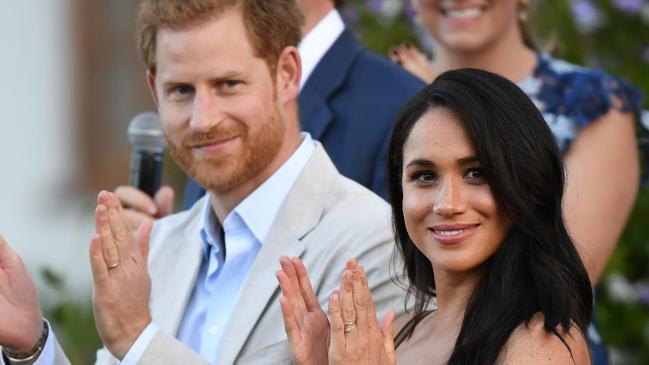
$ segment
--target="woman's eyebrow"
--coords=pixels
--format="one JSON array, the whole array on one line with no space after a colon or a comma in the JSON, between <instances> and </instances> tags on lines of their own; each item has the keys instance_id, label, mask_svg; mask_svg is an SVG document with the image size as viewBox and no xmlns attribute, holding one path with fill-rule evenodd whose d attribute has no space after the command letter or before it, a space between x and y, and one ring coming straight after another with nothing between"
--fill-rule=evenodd
<instances>
[{"instance_id":1,"label":"woman's eyebrow","mask_svg":"<svg viewBox=\"0 0 649 365\"><path fill-rule=\"evenodd\" d=\"M425 159L414 159L409 162L404 166L407 168L412 166L421 167L434 167L435 165L432 161Z\"/></svg>"}]
</instances>

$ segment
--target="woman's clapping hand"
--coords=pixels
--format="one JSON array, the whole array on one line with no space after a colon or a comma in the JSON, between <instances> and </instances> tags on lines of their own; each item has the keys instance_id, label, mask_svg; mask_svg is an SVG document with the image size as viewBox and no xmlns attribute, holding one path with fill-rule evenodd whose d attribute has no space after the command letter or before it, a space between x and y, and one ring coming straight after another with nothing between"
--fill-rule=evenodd
<instances>
[{"instance_id":1,"label":"woman's clapping hand","mask_svg":"<svg viewBox=\"0 0 649 365\"><path fill-rule=\"evenodd\" d=\"M340 291L331 295L329 305L329 311L331 326L331 344L329 350L329 363L338 365L357 364L396 364L396 358L392 332L392 324L396 313L392 310L386 315L381 324L379 324L364 269L353 260L349 260L341 281Z\"/></svg>"},{"instance_id":2,"label":"woman's clapping hand","mask_svg":"<svg viewBox=\"0 0 649 365\"><path fill-rule=\"evenodd\" d=\"M282 269L276 274L283 294L280 300L286 333L292 350L294 360L298 365L345 364L396 364L396 358L392 333L392 325L395 315L393 311L387 314L381 324L379 324L364 270L355 260L348 261L341 280L340 289L332 294L329 299L329 320L322 309L313 290L303 263L297 258L282 257L280 261Z\"/></svg>"}]
</instances>

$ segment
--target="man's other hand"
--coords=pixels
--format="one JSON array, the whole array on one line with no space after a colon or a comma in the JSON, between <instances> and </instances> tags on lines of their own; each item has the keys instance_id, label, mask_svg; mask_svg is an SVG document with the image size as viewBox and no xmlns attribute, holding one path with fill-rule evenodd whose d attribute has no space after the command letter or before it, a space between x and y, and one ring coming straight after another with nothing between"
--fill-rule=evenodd
<instances>
[{"instance_id":1,"label":"man's other hand","mask_svg":"<svg viewBox=\"0 0 649 365\"><path fill-rule=\"evenodd\" d=\"M143 222L152 222L156 219L167 216L173 212L174 190L168 186L161 187L156 193L153 199L141 190L131 186L120 186L115 190L114 194L124 208L124 213L131 226L135 229L140 226Z\"/></svg>"},{"instance_id":2,"label":"man's other hand","mask_svg":"<svg viewBox=\"0 0 649 365\"><path fill-rule=\"evenodd\" d=\"M0 235L0 344L13 353L27 353L34 348L43 334L43 323L37 291L34 284L19 255L13 251Z\"/></svg>"}]
</instances>

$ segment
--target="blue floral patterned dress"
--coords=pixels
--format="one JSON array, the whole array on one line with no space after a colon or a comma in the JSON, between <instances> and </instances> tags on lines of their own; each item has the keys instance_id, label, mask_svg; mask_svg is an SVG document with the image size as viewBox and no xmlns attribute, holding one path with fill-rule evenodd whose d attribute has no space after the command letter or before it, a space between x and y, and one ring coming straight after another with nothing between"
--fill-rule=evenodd
<instances>
[{"instance_id":1,"label":"blue floral patterned dress","mask_svg":"<svg viewBox=\"0 0 649 365\"><path fill-rule=\"evenodd\" d=\"M533 101L541 111L555 137L561 151L565 153L582 130L612 109L617 109L623 112L635 114L638 123L636 128L639 146L642 152L642 160L644 174L643 181L647 182L649 166L649 112L642 110L642 96L639 91L625 82L602 71L579 66L539 53L536 67L532 75L523 80L519 85Z\"/></svg>"},{"instance_id":2,"label":"blue floral patterned dress","mask_svg":"<svg viewBox=\"0 0 649 365\"><path fill-rule=\"evenodd\" d=\"M632 113L636 116L637 123L638 140L643 168L643 180L646 184L649 179L649 112L643 112L641 106L641 93L625 82L599 70L584 68L561 60L555 59L545 54L538 54L537 66L532 74L518 84L533 101L542 113L555 137L561 151L564 155L583 129L614 108L623 112ZM593 364L598 365L609 364L606 348L602 342L595 326L591 324L588 333L593 359Z\"/></svg>"}]
</instances>

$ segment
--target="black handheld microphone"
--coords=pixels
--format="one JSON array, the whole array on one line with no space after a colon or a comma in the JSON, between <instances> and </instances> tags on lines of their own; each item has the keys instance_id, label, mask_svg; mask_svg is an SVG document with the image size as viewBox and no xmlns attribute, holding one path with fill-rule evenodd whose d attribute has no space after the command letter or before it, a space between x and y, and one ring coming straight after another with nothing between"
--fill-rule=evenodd
<instances>
[{"instance_id":1,"label":"black handheld microphone","mask_svg":"<svg viewBox=\"0 0 649 365\"><path fill-rule=\"evenodd\" d=\"M133 186L153 197L158 190L160 186L163 156L165 141L159 116L155 113L151 112L145 112L137 115L131 120L128 129L129 140L133 148L131 159L129 179L129 185Z\"/></svg>"}]
</instances>

